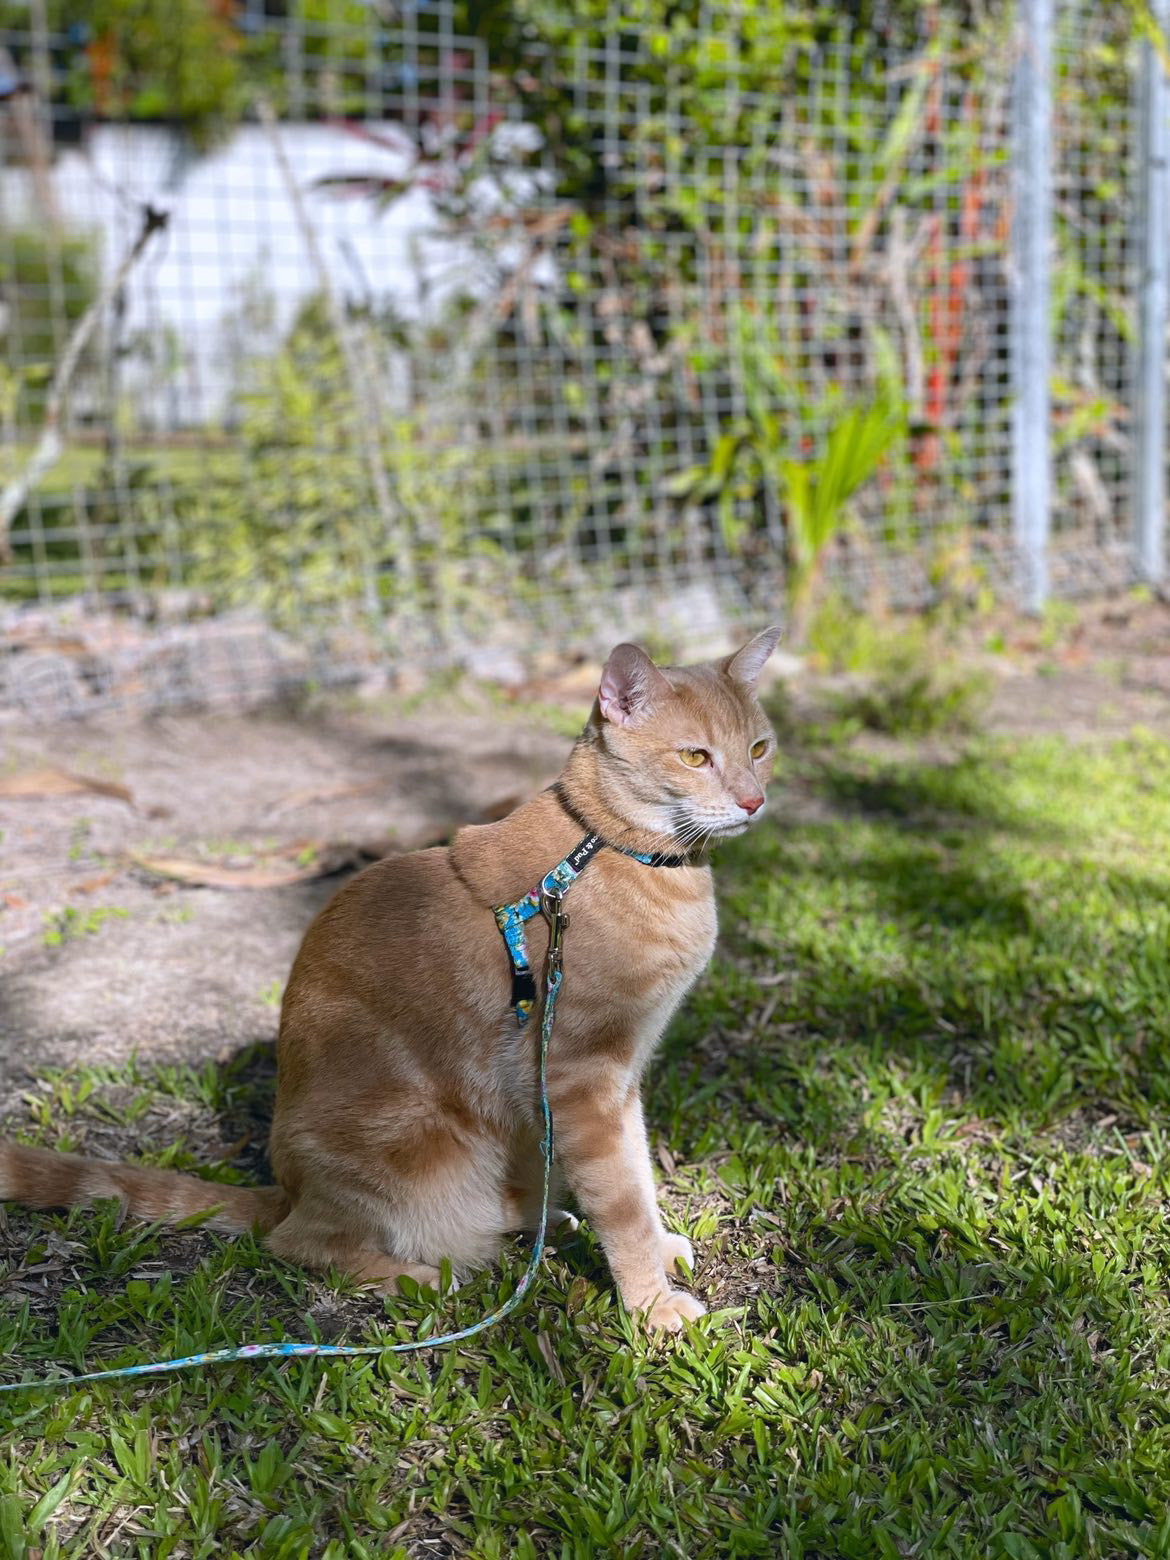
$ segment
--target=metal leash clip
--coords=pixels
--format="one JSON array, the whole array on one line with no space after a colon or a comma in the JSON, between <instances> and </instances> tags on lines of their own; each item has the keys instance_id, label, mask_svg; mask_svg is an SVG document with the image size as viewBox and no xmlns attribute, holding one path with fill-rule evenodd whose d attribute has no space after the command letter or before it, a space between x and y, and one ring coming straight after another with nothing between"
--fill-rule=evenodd
<instances>
[{"instance_id":1,"label":"metal leash clip","mask_svg":"<svg viewBox=\"0 0 1170 1560\"><path fill-rule=\"evenodd\" d=\"M569 926L569 917L563 908L563 890L542 889L540 901L540 909L549 926L548 971L550 978L559 976L562 968L562 942L564 930Z\"/></svg>"}]
</instances>

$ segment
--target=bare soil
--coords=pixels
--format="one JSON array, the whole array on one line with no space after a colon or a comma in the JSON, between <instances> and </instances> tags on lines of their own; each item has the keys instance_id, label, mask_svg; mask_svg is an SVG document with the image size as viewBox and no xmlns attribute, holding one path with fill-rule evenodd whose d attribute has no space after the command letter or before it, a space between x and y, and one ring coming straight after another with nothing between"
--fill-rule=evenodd
<instances>
[{"instance_id":1,"label":"bare soil","mask_svg":"<svg viewBox=\"0 0 1170 1560\"><path fill-rule=\"evenodd\" d=\"M244 1045L274 1037L282 984L307 924L343 880L340 873L273 888L226 889L175 882L143 870L132 858L141 855L237 865L272 862L285 868L330 854L312 847L356 843L368 857L434 841L464 822L506 810L557 774L568 740L509 713L401 717L377 705L344 712L239 716L190 715L133 725L6 726L0 733L0 780L51 767L126 787L133 803L95 793L0 800L0 1104L11 1104L14 1094L42 1069L74 1063L224 1059ZM356 866L362 851L335 853Z\"/></svg>"}]
</instances>

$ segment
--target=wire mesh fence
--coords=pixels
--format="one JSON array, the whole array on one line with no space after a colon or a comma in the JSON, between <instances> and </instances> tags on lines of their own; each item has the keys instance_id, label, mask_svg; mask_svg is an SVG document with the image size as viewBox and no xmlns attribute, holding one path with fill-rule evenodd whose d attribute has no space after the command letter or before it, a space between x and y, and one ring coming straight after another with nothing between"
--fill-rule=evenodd
<instances>
[{"instance_id":1,"label":"wire mesh fence","mask_svg":"<svg viewBox=\"0 0 1170 1560\"><path fill-rule=\"evenodd\" d=\"M735 617L776 616L798 567L792 513L800 472L822 475L834 427L882 408L881 457L824 558L831 584L855 598L914 604L944 591L1011 590L1019 564L1013 523L1014 285L1013 87L1023 35L1009 13L962 34L935 22L899 45L873 31L778 36L767 75L739 7L712 3L668 30L634 29L621 17L497 70L483 39L458 34L452 5L345 7L345 23L248 0L230 22L259 60L242 120L216 140L93 99L94 41L28 24L0 34L0 151L0 454L11 514L0 560L0 705L45 717L264 697L286 686L343 679L408 658L462 659L474 667L550 633L583 644L635 628L660 643L718 637ZM1138 48L1116 17L1071 2L1057 6L1052 75L1051 423L1054 497L1049 559L1054 590L1070 594L1132 579ZM57 415L53 378L86 319L94 326ZM109 282L142 231L144 206L168 216L118 288ZM54 421L64 447L26 479Z\"/></svg>"}]
</instances>

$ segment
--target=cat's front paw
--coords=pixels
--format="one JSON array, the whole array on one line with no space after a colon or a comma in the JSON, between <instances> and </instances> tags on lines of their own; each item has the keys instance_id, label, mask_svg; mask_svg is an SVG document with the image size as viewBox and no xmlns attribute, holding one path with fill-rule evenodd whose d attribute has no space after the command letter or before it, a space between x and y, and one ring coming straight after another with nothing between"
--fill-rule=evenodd
<instances>
[{"instance_id":1,"label":"cat's front paw","mask_svg":"<svg viewBox=\"0 0 1170 1560\"><path fill-rule=\"evenodd\" d=\"M660 1244L661 1257L664 1269L669 1274L676 1265L682 1264L693 1271L694 1265L694 1255L691 1243L685 1236L667 1233L661 1237Z\"/></svg>"},{"instance_id":2,"label":"cat's front paw","mask_svg":"<svg viewBox=\"0 0 1170 1560\"><path fill-rule=\"evenodd\" d=\"M680 1330L684 1323L693 1321L706 1314L706 1307L688 1292L671 1290L660 1297L642 1313L645 1323L652 1330L673 1332Z\"/></svg>"}]
</instances>

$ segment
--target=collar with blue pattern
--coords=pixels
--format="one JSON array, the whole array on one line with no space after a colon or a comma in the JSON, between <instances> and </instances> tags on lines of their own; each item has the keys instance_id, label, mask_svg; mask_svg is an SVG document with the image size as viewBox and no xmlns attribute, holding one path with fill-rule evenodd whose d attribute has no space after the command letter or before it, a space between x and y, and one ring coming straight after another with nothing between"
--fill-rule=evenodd
<instances>
[{"instance_id":1,"label":"collar with blue pattern","mask_svg":"<svg viewBox=\"0 0 1170 1560\"><path fill-rule=\"evenodd\" d=\"M542 911L542 901L546 895L560 899L595 855L602 849L612 849L647 866L677 867L689 864L686 857L634 851L608 842L597 833L590 833L530 891L518 901L493 907L493 912L504 938L512 969L512 1006L522 1027L531 1015L536 999L536 987L528 956L525 923Z\"/></svg>"}]
</instances>

